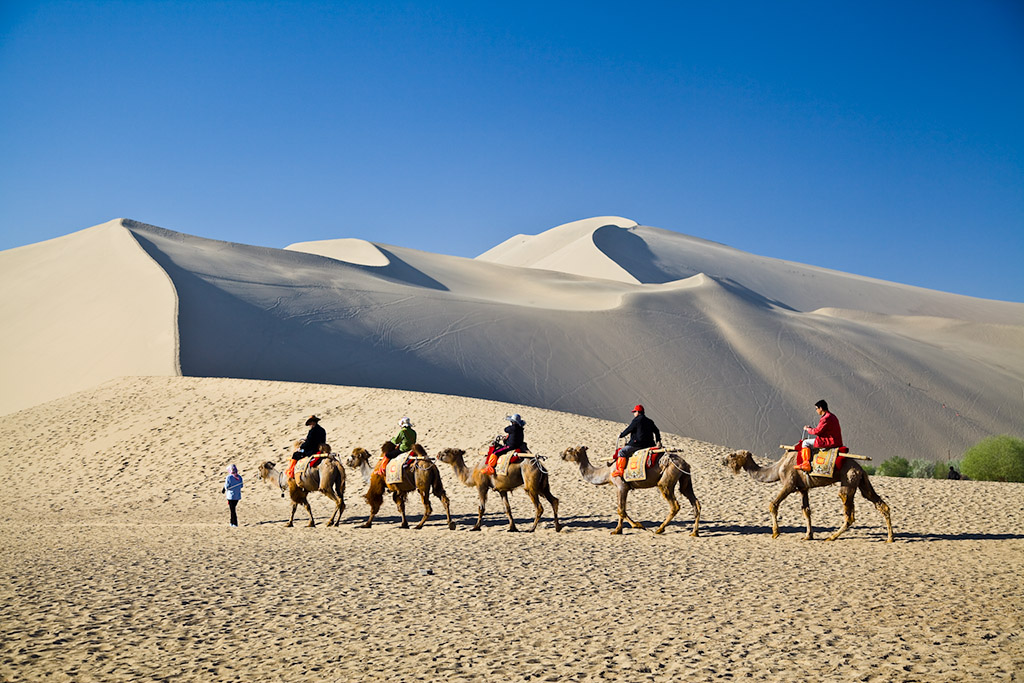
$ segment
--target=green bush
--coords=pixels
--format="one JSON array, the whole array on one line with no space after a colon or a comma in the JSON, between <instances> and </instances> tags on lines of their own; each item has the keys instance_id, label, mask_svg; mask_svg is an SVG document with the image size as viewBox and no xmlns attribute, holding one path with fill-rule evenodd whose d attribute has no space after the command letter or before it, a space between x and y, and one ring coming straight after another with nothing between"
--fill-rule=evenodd
<instances>
[{"instance_id":1,"label":"green bush","mask_svg":"<svg viewBox=\"0 0 1024 683\"><path fill-rule=\"evenodd\" d=\"M910 463L904 458L899 456L895 456L881 463L878 468L877 474L881 476L902 477L906 477L910 475Z\"/></svg>"},{"instance_id":2,"label":"green bush","mask_svg":"<svg viewBox=\"0 0 1024 683\"><path fill-rule=\"evenodd\" d=\"M967 450L962 458L961 471L971 479L991 481L1024 482L1024 440L1007 435L988 437Z\"/></svg>"},{"instance_id":3,"label":"green bush","mask_svg":"<svg viewBox=\"0 0 1024 683\"><path fill-rule=\"evenodd\" d=\"M909 476L915 478L931 478L936 470L936 466L934 462L922 459L915 459L909 462Z\"/></svg>"},{"instance_id":4,"label":"green bush","mask_svg":"<svg viewBox=\"0 0 1024 683\"><path fill-rule=\"evenodd\" d=\"M863 464L862 467L863 471L870 476L875 475L877 469L874 465Z\"/></svg>"}]
</instances>

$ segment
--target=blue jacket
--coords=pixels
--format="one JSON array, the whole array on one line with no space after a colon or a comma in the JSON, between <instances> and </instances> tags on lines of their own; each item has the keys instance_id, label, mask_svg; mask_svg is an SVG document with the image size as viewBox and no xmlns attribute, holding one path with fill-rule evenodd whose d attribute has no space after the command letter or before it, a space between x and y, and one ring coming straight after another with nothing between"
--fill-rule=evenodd
<instances>
[{"instance_id":1,"label":"blue jacket","mask_svg":"<svg viewBox=\"0 0 1024 683\"><path fill-rule=\"evenodd\" d=\"M224 489L227 500L241 500L241 490L243 486L243 481L241 475L228 475L225 480Z\"/></svg>"}]
</instances>

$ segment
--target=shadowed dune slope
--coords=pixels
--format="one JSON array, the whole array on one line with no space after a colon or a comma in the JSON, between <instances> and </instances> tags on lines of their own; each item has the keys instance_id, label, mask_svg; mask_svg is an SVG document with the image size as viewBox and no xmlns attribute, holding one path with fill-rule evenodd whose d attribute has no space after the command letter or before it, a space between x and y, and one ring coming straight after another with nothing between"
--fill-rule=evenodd
<instances>
[{"instance_id":1,"label":"shadowed dune slope","mask_svg":"<svg viewBox=\"0 0 1024 683\"><path fill-rule=\"evenodd\" d=\"M894 454L942 460L989 434L1019 432L1024 378L1024 304L985 301L902 286L759 257L619 219L599 218L561 226L540 236L515 238L474 260L356 241L301 243L282 250L213 241L127 221L128 232L171 281L178 300L179 367L184 375L298 381L443 393L565 411L625 423L633 404L640 401L663 430L768 455L799 438L799 427L815 418L810 404L826 397L842 422L847 441L856 450L881 460ZM535 239L562 268L535 268ZM495 263L514 247L513 263ZM79 326L86 337L94 331L84 323ZM797 286L810 277L817 287Z\"/></svg>"}]
</instances>

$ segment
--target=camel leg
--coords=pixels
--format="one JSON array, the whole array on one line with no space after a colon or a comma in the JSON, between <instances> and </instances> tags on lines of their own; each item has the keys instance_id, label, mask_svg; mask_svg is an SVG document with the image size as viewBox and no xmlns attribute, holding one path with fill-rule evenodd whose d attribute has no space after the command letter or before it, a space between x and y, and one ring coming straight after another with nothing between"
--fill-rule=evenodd
<instances>
[{"instance_id":1,"label":"camel leg","mask_svg":"<svg viewBox=\"0 0 1024 683\"><path fill-rule=\"evenodd\" d=\"M420 490L421 499L423 504L424 510L423 516L421 520L414 529L420 529L424 526L432 512L429 500L429 489L424 488Z\"/></svg>"},{"instance_id":2,"label":"camel leg","mask_svg":"<svg viewBox=\"0 0 1024 683\"><path fill-rule=\"evenodd\" d=\"M450 509L450 501L446 494L447 493L440 493L439 497L445 510L446 517L447 523L449 530L455 530L456 526L454 522L451 518Z\"/></svg>"},{"instance_id":3,"label":"camel leg","mask_svg":"<svg viewBox=\"0 0 1024 683\"><path fill-rule=\"evenodd\" d=\"M887 528L887 542L892 543L894 539L893 529L890 517L890 508L874 490L865 474L860 481L858 486L863 496L872 503L883 517Z\"/></svg>"},{"instance_id":4,"label":"camel leg","mask_svg":"<svg viewBox=\"0 0 1024 683\"><path fill-rule=\"evenodd\" d=\"M668 515L662 524L653 532L660 535L678 512L681 506L675 496L673 490L675 482L672 482L668 485L658 485L664 497L668 502L670 507Z\"/></svg>"},{"instance_id":5,"label":"camel leg","mask_svg":"<svg viewBox=\"0 0 1024 683\"><path fill-rule=\"evenodd\" d=\"M508 497L508 492L504 491L499 491L498 493L502 500L509 523L508 532L518 532L512 513L510 503Z\"/></svg>"},{"instance_id":6,"label":"camel leg","mask_svg":"<svg viewBox=\"0 0 1024 683\"><path fill-rule=\"evenodd\" d=\"M540 521L543 512L543 508L540 502L538 493L534 490L527 490L527 494L534 506L535 510L535 517L533 525L530 530L531 532L535 531Z\"/></svg>"},{"instance_id":7,"label":"camel leg","mask_svg":"<svg viewBox=\"0 0 1024 683\"><path fill-rule=\"evenodd\" d=\"M358 528L371 528L372 523L374 519L380 508L382 501L375 501L370 501L370 513L368 518L364 524L358 525Z\"/></svg>"},{"instance_id":8,"label":"camel leg","mask_svg":"<svg viewBox=\"0 0 1024 683\"><path fill-rule=\"evenodd\" d=\"M826 539L828 541L834 541L843 533L852 526L855 520L855 489L852 485L851 487L842 486L839 491L839 495L844 507L844 523L838 530Z\"/></svg>"},{"instance_id":9,"label":"camel leg","mask_svg":"<svg viewBox=\"0 0 1024 683\"><path fill-rule=\"evenodd\" d=\"M396 491L393 495L393 499L397 506L401 517L401 521L400 528L405 529L409 528L405 510L405 495L400 495Z\"/></svg>"},{"instance_id":10,"label":"camel leg","mask_svg":"<svg viewBox=\"0 0 1024 683\"><path fill-rule=\"evenodd\" d=\"M809 502L809 493L806 489L801 491L802 503L802 511L806 521L807 532L804 540L813 540L813 530L811 518L811 512Z\"/></svg>"},{"instance_id":11,"label":"camel leg","mask_svg":"<svg viewBox=\"0 0 1024 683\"><path fill-rule=\"evenodd\" d=\"M303 502L303 503L308 514L310 519L309 523L306 527L315 527L315 522L311 507L307 500Z\"/></svg>"},{"instance_id":12,"label":"camel leg","mask_svg":"<svg viewBox=\"0 0 1024 683\"><path fill-rule=\"evenodd\" d=\"M691 504L694 514L694 524L690 536L699 537L700 504L693 490L691 475L687 471L680 479L679 487L680 493L682 493Z\"/></svg>"},{"instance_id":13,"label":"camel leg","mask_svg":"<svg viewBox=\"0 0 1024 683\"><path fill-rule=\"evenodd\" d=\"M554 524L556 533L561 530L562 526L558 518L558 511L559 499L553 496L547 489L542 494L548 501L551 505L554 519Z\"/></svg>"},{"instance_id":14,"label":"camel leg","mask_svg":"<svg viewBox=\"0 0 1024 683\"><path fill-rule=\"evenodd\" d=\"M769 509L772 522L772 537L776 538L780 535L778 521L778 509L782 501L791 493L793 489L788 487L784 487L770 504Z\"/></svg>"},{"instance_id":15,"label":"camel leg","mask_svg":"<svg viewBox=\"0 0 1024 683\"><path fill-rule=\"evenodd\" d=\"M297 508L298 503L293 500L291 508L291 514L288 522L285 527L293 527L295 513Z\"/></svg>"},{"instance_id":16,"label":"camel leg","mask_svg":"<svg viewBox=\"0 0 1024 683\"><path fill-rule=\"evenodd\" d=\"M645 529L642 523L634 520L629 516L626 510L626 504L628 496L629 488L623 481L618 490L618 504L619 522L617 528L611 533L616 534L620 534L623 526L623 521L628 521L633 528Z\"/></svg>"},{"instance_id":17,"label":"camel leg","mask_svg":"<svg viewBox=\"0 0 1024 683\"><path fill-rule=\"evenodd\" d=\"M485 513L485 508L489 487L485 485L478 488L479 499L478 510L478 518L476 524L471 530L474 531L480 531L482 524L482 520Z\"/></svg>"}]
</instances>

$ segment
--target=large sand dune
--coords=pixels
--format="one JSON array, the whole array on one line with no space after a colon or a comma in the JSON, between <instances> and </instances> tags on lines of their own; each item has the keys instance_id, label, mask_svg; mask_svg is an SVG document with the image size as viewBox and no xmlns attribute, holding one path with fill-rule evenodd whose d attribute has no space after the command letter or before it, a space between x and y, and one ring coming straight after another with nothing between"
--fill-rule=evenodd
<instances>
[{"instance_id":1,"label":"large sand dune","mask_svg":"<svg viewBox=\"0 0 1024 683\"><path fill-rule=\"evenodd\" d=\"M633 404L640 401L663 430L768 454L798 438L800 426L813 420L812 402L825 397L839 416L849 445L880 460L892 455L943 460L991 433L1020 433L1024 378L1024 304L983 300L916 288L753 255L613 216L562 225L539 235L515 237L474 260L354 240L301 243L283 250L212 241L129 221L117 221L53 241L0 253L4 326L0 334L5 391L0 410L10 412L127 374L176 374L329 383L455 394L625 421Z\"/></svg>"},{"instance_id":2,"label":"large sand dune","mask_svg":"<svg viewBox=\"0 0 1024 683\"><path fill-rule=\"evenodd\" d=\"M609 536L615 517L612 490L584 483L577 468L557 456L567 445L588 444L597 460L621 424L515 404L373 388L185 377L127 377L0 417L0 454L7 475L0 491L0 612L0 679L7 681L606 681L1014 681L1024 667L1024 484L872 478L875 488L891 507L897 542L887 545L880 515L858 496L856 525L835 543L821 541L842 519L835 487L809 494L818 540L805 542L798 495L782 503L780 539L771 540L767 507L778 486L731 474L719 464L727 448L669 433L664 440L687 458L702 507L701 537L688 536L693 516L687 505L662 536L630 528L620 537ZM357 529L368 513L361 477L348 471L342 527L324 527L331 508L323 496L311 499L318 528L286 528L288 503L257 480L256 465L268 459L283 466L292 440L305 434L304 416L317 412L335 449L345 454L357 445L376 450L404 414L410 415L429 454L451 445L473 451L503 426L506 413L522 412L531 448L544 455L565 530L554 533L549 505L536 533L509 534L499 499L492 493L482 532L468 532L477 515L477 495L441 466L457 529L447 530L439 505L423 530L400 530L394 505L388 500L372 529ZM229 462L237 463L245 480L239 528L229 528L221 486ZM668 508L656 490L633 492L629 510L648 526L661 522ZM522 491L510 497L520 527L533 518ZM421 503L414 497L408 507L418 518Z\"/></svg>"}]
</instances>

